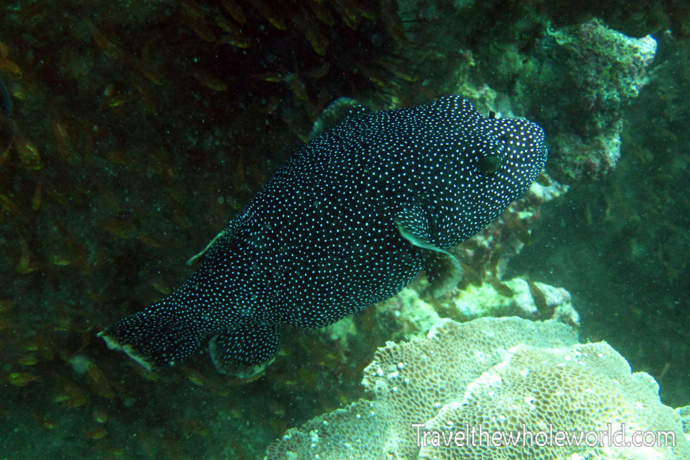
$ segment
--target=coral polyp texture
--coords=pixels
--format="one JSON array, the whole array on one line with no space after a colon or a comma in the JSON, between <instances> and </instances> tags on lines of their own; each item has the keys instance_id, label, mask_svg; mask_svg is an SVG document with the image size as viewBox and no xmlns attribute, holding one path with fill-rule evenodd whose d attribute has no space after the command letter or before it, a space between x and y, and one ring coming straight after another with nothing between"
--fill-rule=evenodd
<instances>
[{"instance_id":1,"label":"coral polyp texture","mask_svg":"<svg viewBox=\"0 0 690 460\"><path fill-rule=\"evenodd\" d=\"M647 373L632 373L626 360L606 343L590 343L559 349L540 349L523 344L511 350L509 357L469 385L463 401L447 404L425 428L433 432L455 426L482 426L484 431L522 433L523 427L532 434L548 433L550 428L579 437L581 433L588 437L587 442L592 443L599 436L601 446L551 446L547 449L535 447L478 445L452 449L429 444L421 449L420 458L523 459L562 459L581 458L620 459L665 458L670 459L687 458L690 453L676 412L660 403L657 382ZM662 446L635 446L634 433L645 433L646 443L662 432L669 433L669 443L674 437L681 440L675 449ZM626 434L619 437L619 441L631 443L630 447L616 445L615 437L608 439L602 433L608 433L610 428L612 434L625 428Z\"/></svg>"},{"instance_id":2,"label":"coral polyp texture","mask_svg":"<svg viewBox=\"0 0 690 460\"><path fill-rule=\"evenodd\" d=\"M291 429L268 448L267 459L348 458L393 458L516 459L670 459L690 458L690 446L684 435L680 414L659 402L657 383L647 373L632 373L626 360L605 343L579 344L575 332L566 325L552 321L534 322L517 318L484 318L462 324L446 319L435 324L426 338L417 338L403 344L389 343L377 351L374 360L364 371L363 386L375 396L370 400L362 399L347 407L313 419L299 428ZM556 443L542 447L514 446L481 445L481 439L459 441L456 433L481 426L489 435L552 432L574 434L626 429L625 440L631 442L634 432L664 433L675 442L675 447L666 447L663 443L649 447L617 447L604 441L598 445L560 446ZM454 439L446 446L443 441L450 436Z\"/></svg>"}]
</instances>

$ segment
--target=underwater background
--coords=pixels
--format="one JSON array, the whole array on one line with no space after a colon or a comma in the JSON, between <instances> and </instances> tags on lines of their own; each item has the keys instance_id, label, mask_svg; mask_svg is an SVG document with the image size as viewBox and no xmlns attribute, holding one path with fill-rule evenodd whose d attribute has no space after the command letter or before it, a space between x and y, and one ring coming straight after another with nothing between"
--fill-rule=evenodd
<instances>
[{"instance_id":1,"label":"underwater background","mask_svg":"<svg viewBox=\"0 0 690 460\"><path fill-rule=\"evenodd\" d=\"M259 379L245 383L218 375L203 351L181 367L150 373L121 353L110 351L96 334L115 321L165 297L194 271L184 261L201 250L256 194L280 165L307 140L314 122L329 102L346 95L377 109L423 104L446 94L463 94L483 113L525 117L543 126L551 154L539 187L504 213L492 227L455 249L467 275L453 296L424 304L429 316L455 319L518 314L532 320L556 317L579 328L580 343L606 341L638 371L647 372L659 382L662 402L671 407L690 405L688 289L690 153L690 7L684 2L433 1L347 0L88 1L0 1L0 75L9 93L0 110L0 458L262 458L268 445L290 428L363 397L362 374L378 347L425 333L429 322L405 307L425 285L420 278L404 296L367 309L327 330L286 331L278 358ZM514 298L518 284L521 279L536 308L527 312L459 310L456 299L484 289L499 297ZM560 287L572 305L566 313L543 299Z\"/></svg>"}]
</instances>

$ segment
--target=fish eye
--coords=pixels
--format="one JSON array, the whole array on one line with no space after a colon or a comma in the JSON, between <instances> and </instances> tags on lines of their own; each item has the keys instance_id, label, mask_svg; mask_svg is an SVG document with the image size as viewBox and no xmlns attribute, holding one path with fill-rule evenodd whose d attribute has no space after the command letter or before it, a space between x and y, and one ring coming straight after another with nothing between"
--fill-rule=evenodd
<instances>
[{"instance_id":1,"label":"fish eye","mask_svg":"<svg viewBox=\"0 0 690 460\"><path fill-rule=\"evenodd\" d=\"M493 175L499 170L502 165L504 158L505 143L493 136L487 136L486 141L482 147L478 156L477 163L477 167L482 174L489 175Z\"/></svg>"}]
</instances>

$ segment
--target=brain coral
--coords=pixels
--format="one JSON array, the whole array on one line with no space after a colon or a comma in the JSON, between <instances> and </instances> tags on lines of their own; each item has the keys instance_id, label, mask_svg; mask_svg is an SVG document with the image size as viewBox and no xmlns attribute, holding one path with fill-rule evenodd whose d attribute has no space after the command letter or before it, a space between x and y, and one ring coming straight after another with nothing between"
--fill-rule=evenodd
<instances>
[{"instance_id":1,"label":"brain coral","mask_svg":"<svg viewBox=\"0 0 690 460\"><path fill-rule=\"evenodd\" d=\"M403 344L389 343L377 351L374 361L364 370L363 385L374 397L313 419L301 427L288 430L282 439L275 442L268 448L267 459L403 459L422 458L487 459L568 459L690 459L690 448L681 428L680 416L659 401L657 383L646 373L631 373L628 363L606 343L578 344L575 333L567 326L553 321L537 322L515 318L483 318L462 324L446 319L438 322L425 338L417 338ZM616 431L624 425L629 436L635 430L668 430L676 439L677 447L608 447L606 442L592 446L568 447L555 446L522 447L467 446L456 434L480 425L488 434L548 431L585 432ZM455 435L449 447L443 443Z\"/></svg>"}]
</instances>

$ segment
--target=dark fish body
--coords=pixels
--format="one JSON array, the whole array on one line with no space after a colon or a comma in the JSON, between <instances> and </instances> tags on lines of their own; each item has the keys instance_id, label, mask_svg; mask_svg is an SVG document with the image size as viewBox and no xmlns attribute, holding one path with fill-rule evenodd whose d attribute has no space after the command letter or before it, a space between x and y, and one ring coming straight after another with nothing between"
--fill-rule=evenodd
<instances>
[{"instance_id":1,"label":"dark fish body","mask_svg":"<svg viewBox=\"0 0 690 460\"><path fill-rule=\"evenodd\" d=\"M16 128L14 120L12 119L13 109L13 103L10 95L1 77L0 78L0 154L6 151L13 142L16 135Z\"/></svg>"},{"instance_id":2,"label":"dark fish body","mask_svg":"<svg viewBox=\"0 0 690 460\"><path fill-rule=\"evenodd\" d=\"M12 116L13 109L13 105L12 100L6 87L1 77L0 78L0 112L1 112L8 116Z\"/></svg>"},{"instance_id":3,"label":"dark fish body","mask_svg":"<svg viewBox=\"0 0 690 460\"><path fill-rule=\"evenodd\" d=\"M434 297L451 290L463 276L459 262L446 250L480 231L527 189L540 172L547 158L542 128L523 119L496 119L483 117L466 101L453 95L421 107L357 114L328 130L294 154L247 207L211 244L198 271L180 288L159 303L116 323L101 334L112 348L122 349L146 367L177 364L188 358L210 335L210 355L219 372L248 377L262 370L279 348L280 324L309 328L326 326L369 305L393 296L425 269Z\"/></svg>"}]
</instances>

